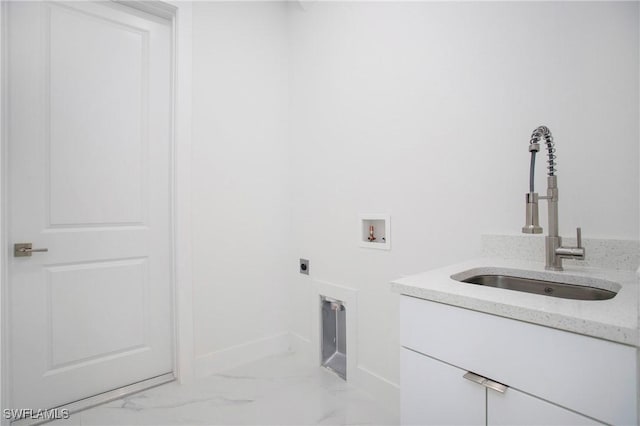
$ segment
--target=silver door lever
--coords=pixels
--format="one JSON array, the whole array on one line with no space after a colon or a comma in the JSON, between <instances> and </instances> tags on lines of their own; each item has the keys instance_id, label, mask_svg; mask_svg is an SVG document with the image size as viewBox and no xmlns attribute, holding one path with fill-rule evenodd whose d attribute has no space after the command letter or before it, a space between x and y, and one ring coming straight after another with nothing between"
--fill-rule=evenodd
<instances>
[{"instance_id":1,"label":"silver door lever","mask_svg":"<svg viewBox=\"0 0 640 426\"><path fill-rule=\"evenodd\" d=\"M23 257L32 256L32 252L48 252L48 248L44 248L34 249L32 247L32 243L14 243L14 257Z\"/></svg>"}]
</instances>

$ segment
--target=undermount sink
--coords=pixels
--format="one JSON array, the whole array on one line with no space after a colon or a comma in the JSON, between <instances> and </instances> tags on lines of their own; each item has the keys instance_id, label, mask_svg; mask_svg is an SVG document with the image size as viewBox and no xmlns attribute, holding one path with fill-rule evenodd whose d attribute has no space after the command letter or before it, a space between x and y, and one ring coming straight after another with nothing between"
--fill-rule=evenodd
<instances>
[{"instance_id":1,"label":"undermount sink","mask_svg":"<svg viewBox=\"0 0 640 426\"><path fill-rule=\"evenodd\" d=\"M603 280L596 280L597 287L589 285L582 285L576 281L580 281L581 277L568 276L562 277L564 282L554 281L556 273L548 280L544 280L526 276L528 271L493 271L471 270L450 276L455 280L460 282L541 295L567 299L596 301L611 299L616 296L620 288L618 284Z\"/></svg>"}]
</instances>

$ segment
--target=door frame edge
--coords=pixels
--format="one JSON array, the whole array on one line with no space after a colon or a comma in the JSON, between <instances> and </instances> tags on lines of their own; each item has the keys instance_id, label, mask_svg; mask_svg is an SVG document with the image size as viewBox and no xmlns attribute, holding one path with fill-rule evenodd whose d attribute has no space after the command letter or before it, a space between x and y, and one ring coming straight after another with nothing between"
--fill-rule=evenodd
<instances>
[{"instance_id":1,"label":"door frame edge","mask_svg":"<svg viewBox=\"0 0 640 426\"><path fill-rule=\"evenodd\" d=\"M138 0L115 1L171 21L171 94L172 104L171 149L171 240L173 307L173 373L180 383L188 383L194 380L194 356L193 287L191 257L191 100L192 54L192 3L176 0L163 2ZM8 279L9 252L7 204L8 198L8 161L7 58L7 0L0 0L0 425L7 426L11 423L4 415L6 409L11 408L9 356Z\"/></svg>"},{"instance_id":2,"label":"door frame edge","mask_svg":"<svg viewBox=\"0 0 640 426\"><path fill-rule=\"evenodd\" d=\"M9 425L10 421L4 417L4 410L10 407L10 390L9 385L10 381L8 364L9 358L8 336L9 332L8 315L8 252L7 248L9 243L7 236L7 186L8 179L7 154L8 127L7 129L8 114L7 107L8 103L7 98L7 36L8 32L7 25L7 0L0 0L0 407L1 411L0 422L2 426Z\"/></svg>"},{"instance_id":3,"label":"door frame edge","mask_svg":"<svg viewBox=\"0 0 640 426\"><path fill-rule=\"evenodd\" d=\"M173 232L173 283L174 299L173 304L174 326L174 374L180 383L189 383L195 379L195 344L194 329L192 260L191 199L192 117L192 1L170 0L165 2L155 1L135 0L137 4L157 10L164 6L171 8L172 35L173 117L173 156L173 198L172 202Z\"/></svg>"}]
</instances>

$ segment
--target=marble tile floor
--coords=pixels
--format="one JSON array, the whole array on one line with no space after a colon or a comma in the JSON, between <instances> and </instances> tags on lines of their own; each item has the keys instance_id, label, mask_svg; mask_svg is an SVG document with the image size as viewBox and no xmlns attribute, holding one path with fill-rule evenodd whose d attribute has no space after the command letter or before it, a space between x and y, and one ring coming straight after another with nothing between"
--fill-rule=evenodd
<instances>
[{"instance_id":1,"label":"marble tile floor","mask_svg":"<svg viewBox=\"0 0 640 426\"><path fill-rule=\"evenodd\" d=\"M69 419L47 423L52 426L89 425L325 425L398 425L399 420L379 406L369 395L345 382L335 374L323 368L311 366L295 353L288 353L270 357L222 373L216 374L187 385L180 385L174 382L154 388L80 412L72 414Z\"/></svg>"}]
</instances>

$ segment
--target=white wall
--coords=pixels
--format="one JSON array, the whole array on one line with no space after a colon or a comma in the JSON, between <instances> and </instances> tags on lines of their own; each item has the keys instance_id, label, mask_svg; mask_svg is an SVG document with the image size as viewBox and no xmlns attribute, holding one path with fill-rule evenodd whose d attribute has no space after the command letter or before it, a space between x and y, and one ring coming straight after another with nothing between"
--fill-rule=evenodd
<instances>
[{"instance_id":1,"label":"white wall","mask_svg":"<svg viewBox=\"0 0 640 426\"><path fill-rule=\"evenodd\" d=\"M358 366L393 383L398 381L398 333L397 298L387 290L391 279L478 255L482 233L518 233L523 223L529 157L527 146L532 129L541 124L549 125L557 141L561 233L572 237L575 226L582 226L584 237L639 239L639 44L637 3L519 2L438 3L308 2L303 10L297 3L194 3L193 200L193 256L196 356L206 364L261 345L265 339L290 331L304 339L311 340L311 286L314 279L358 289ZM358 213L389 213L392 218L391 252L358 247ZM298 256L311 259L311 277L296 273ZM545 192L544 161L538 161L537 190Z\"/></svg>"},{"instance_id":2,"label":"white wall","mask_svg":"<svg viewBox=\"0 0 640 426\"><path fill-rule=\"evenodd\" d=\"M513 2L491 3L393 3L315 2L306 9L291 6L291 125L294 256L311 259L311 277L358 289L358 361L361 366L393 382L398 382L398 331L397 298L388 291L390 279L479 255L481 233L519 233L524 223L524 194L528 191L529 137L534 128L543 123L551 128L557 144L561 234L573 237L576 226L582 226L584 237L635 239L639 238L638 3ZM358 213L389 213L392 218L391 252L358 248ZM310 279L292 273L289 292L295 311L289 327L303 338L310 339ZM544 161L538 161L537 191L545 193Z\"/></svg>"},{"instance_id":3,"label":"white wall","mask_svg":"<svg viewBox=\"0 0 640 426\"><path fill-rule=\"evenodd\" d=\"M255 3L193 2L193 151L192 166L194 313L196 365L200 375L242 361L244 356L258 356L266 350L262 340L286 332L288 328L285 294L285 266L290 239L289 231L288 116L287 7L281 3ZM232 348L250 343L242 348Z\"/></svg>"}]
</instances>

